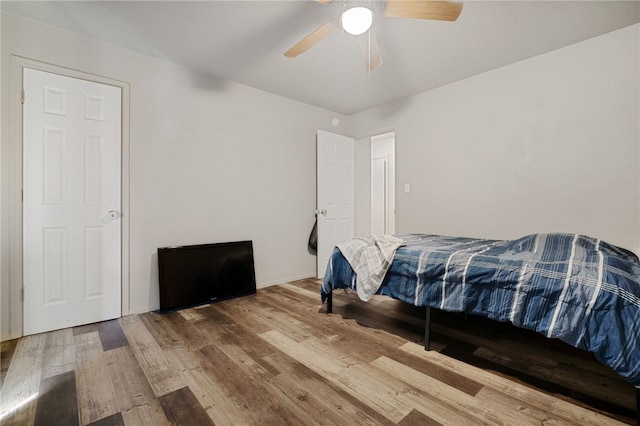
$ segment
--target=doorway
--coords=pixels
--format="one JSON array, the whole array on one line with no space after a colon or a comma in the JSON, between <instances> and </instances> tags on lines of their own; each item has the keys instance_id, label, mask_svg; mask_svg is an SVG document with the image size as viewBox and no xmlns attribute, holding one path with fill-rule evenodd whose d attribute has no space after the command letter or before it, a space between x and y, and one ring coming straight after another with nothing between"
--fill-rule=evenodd
<instances>
[{"instance_id":1,"label":"doorway","mask_svg":"<svg viewBox=\"0 0 640 426\"><path fill-rule=\"evenodd\" d=\"M395 132L389 132L383 134L371 137L371 174L370 178L371 198L371 234L396 234L395 196Z\"/></svg>"}]
</instances>

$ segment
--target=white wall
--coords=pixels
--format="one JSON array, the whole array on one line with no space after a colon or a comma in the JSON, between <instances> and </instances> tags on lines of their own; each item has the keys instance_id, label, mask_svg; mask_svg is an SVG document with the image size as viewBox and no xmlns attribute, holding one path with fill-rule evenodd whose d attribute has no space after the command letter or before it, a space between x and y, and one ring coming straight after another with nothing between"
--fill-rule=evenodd
<instances>
[{"instance_id":1,"label":"white wall","mask_svg":"<svg viewBox=\"0 0 640 426\"><path fill-rule=\"evenodd\" d=\"M317 128L331 130L330 121L337 114L228 81L217 80L161 60L71 33L2 13L2 107L5 112L9 101L7 93L12 86L10 75L10 55L17 55L127 82L130 86L130 209L129 213L130 267L130 306L124 309L133 313L156 309L159 305L157 282L156 248L169 245L216 242L250 239L254 242L256 277L259 286L315 275L315 257L307 253L307 240L314 220L315 198L315 136ZM16 222L8 219L13 209L8 196L10 183L7 174L12 159L8 116L2 115L2 338L6 337L17 324L9 324L8 294L10 286L17 292L20 284L8 282L9 262L9 231Z\"/></svg>"},{"instance_id":2,"label":"white wall","mask_svg":"<svg viewBox=\"0 0 640 426\"><path fill-rule=\"evenodd\" d=\"M552 231L577 232L595 236L640 253L639 166L640 118L639 57L640 25L635 25L572 46L498 69L349 117L350 130L355 137L396 129L397 189L411 184L411 193L397 190L398 233L416 232L495 238L516 238L530 233Z\"/></svg>"}]
</instances>

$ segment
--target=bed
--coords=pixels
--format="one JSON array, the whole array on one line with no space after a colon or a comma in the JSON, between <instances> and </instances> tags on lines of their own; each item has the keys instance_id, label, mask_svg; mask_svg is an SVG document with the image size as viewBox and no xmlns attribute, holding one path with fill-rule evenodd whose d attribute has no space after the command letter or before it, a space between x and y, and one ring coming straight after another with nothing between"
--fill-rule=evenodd
<instances>
[{"instance_id":1,"label":"bed","mask_svg":"<svg viewBox=\"0 0 640 426\"><path fill-rule=\"evenodd\" d=\"M331 255L321 289L322 302L327 301L327 312L331 312L331 294L334 289L354 289L362 300L367 300L375 294L385 295L414 305L427 307L425 334L425 349L429 349L430 308L479 315L498 321L508 321L518 327L533 330L550 338L557 338L573 346L593 353L598 360L622 376L636 388L636 400L640 400L640 263L633 253L595 238L577 234L549 233L531 235L509 241L417 234L358 237L338 245Z\"/></svg>"}]
</instances>

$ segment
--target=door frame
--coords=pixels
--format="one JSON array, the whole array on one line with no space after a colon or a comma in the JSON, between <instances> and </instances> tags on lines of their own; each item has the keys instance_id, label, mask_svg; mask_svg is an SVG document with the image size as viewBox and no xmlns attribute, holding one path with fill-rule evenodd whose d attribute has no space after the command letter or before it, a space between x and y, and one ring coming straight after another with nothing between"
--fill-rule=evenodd
<instances>
[{"instance_id":1,"label":"door frame","mask_svg":"<svg viewBox=\"0 0 640 426\"><path fill-rule=\"evenodd\" d=\"M8 161L3 160L3 166L8 166L8 172L2 174L9 181L2 184L9 194L3 197L10 205L5 211L10 216L2 221L8 225L9 242L8 253L8 270L9 283L7 287L8 294L2 294L9 299L8 308L9 336L1 336L2 340L17 338L23 336L23 243L22 239L23 225L22 191L23 141L22 127L23 119L22 99L23 77L23 69L28 68L117 87L121 88L121 111L122 115L121 128L122 151L121 155L121 196L122 200L121 235L121 316L128 315L130 311L129 216L129 184L130 176L129 139L130 119L129 102L130 90L129 83L56 65L45 63L12 54L11 61L9 116L10 127L8 131L7 151Z\"/></svg>"},{"instance_id":2,"label":"door frame","mask_svg":"<svg viewBox=\"0 0 640 426\"><path fill-rule=\"evenodd\" d=\"M396 234L400 232L400 210L399 205L400 201L398 160L400 151L398 143L400 132L395 128L388 128L384 127L379 129L368 132L356 138L356 152L355 156L356 168L355 172L356 176L355 180L356 196L355 231L356 235L366 235L371 233L371 139L386 134L393 133L394 137L394 160L395 202L393 205L395 212L395 218L394 225Z\"/></svg>"}]
</instances>

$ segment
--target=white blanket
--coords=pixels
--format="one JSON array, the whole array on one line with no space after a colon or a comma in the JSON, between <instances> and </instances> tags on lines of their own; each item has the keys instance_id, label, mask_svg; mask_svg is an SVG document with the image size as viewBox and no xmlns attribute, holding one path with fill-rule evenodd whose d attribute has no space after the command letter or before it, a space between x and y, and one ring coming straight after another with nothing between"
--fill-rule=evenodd
<instances>
[{"instance_id":1,"label":"white blanket","mask_svg":"<svg viewBox=\"0 0 640 426\"><path fill-rule=\"evenodd\" d=\"M387 271L392 264L395 253L397 249L405 244L402 239L389 235L368 235L370 236L356 237L351 240L336 245L357 275L356 287L357 293L361 300L368 301L377 291L381 285Z\"/></svg>"}]
</instances>

